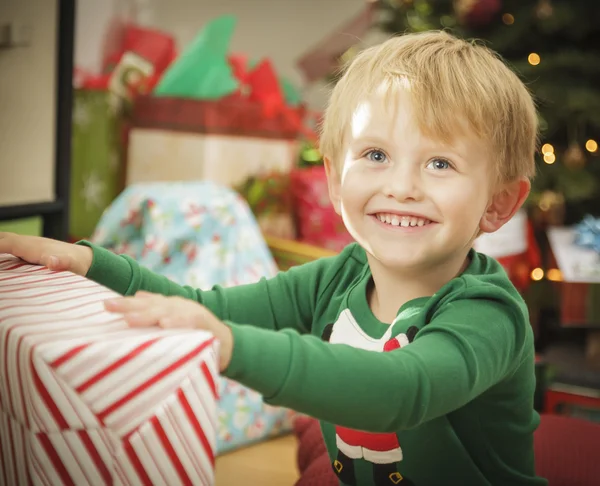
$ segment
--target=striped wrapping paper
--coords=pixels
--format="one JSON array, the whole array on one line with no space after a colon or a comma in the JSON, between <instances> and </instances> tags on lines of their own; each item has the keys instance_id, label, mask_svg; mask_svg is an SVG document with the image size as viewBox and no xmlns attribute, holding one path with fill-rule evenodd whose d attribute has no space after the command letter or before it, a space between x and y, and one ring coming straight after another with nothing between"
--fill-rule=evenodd
<instances>
[{"instance_id":1,"label":"striped wrapping paper","mask_svg":"<svg viewBox=\"0 0 600 486\"><path fill-rule=\"evenodd\" d=\"M130 329L119 316L104 311L103 301L117 294L82 277L27 264L11 256L0 254L0 485L136 485L140 484L175 485L181 484L214 485L214 463L217 398L216 386L218 344L208 332L187 330Z\"/></svg>"}]
</instances>

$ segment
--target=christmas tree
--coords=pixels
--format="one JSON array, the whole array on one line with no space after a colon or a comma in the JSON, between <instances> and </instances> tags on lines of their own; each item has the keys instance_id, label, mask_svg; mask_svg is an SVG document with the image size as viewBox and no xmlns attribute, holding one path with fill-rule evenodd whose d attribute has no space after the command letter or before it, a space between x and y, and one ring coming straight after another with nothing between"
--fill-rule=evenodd
<instances>
[{"instance_id":1,"label":"christmas tree","mask_svg":"<svg viewBox=\"0 0 600 486\"><path fill-rule=\"evenodd\" d=\"M597 47L600 43L600 1L580 0L381 0L381 29L390 33L416 32L435 29L444 29L465 39L477 39L500 54L508 64L518 73L534 95L539 111L541 135L540 151L537 155L538 174L534 181L528 207L537 219L549 224L576 223L586 214L600 215L600 162L598 144L600 140L600 52Z\"/></svg>"}]
</instances>

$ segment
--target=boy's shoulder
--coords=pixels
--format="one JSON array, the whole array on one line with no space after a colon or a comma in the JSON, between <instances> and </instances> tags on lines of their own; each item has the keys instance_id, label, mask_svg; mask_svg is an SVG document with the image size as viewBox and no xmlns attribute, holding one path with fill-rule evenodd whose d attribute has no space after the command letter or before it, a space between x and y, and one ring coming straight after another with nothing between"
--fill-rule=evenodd
<instances>
[{"instance_id":1,"label":"boy's shoulder","mask_svg":"<svg viewBox=\"0 0 600 486\"><path fill-rule=\"evenodd\" d=\"M470 262L467 268L462 274L446 284L431 301L432 313L439 315L448 311L466 313L464 314L487 316L496 320L502 320L518 327L529 325L529 318L527 306L522 296L513 284L501 264L495 259L471 249L470 255Z\"/></svg>"}]
</instances>

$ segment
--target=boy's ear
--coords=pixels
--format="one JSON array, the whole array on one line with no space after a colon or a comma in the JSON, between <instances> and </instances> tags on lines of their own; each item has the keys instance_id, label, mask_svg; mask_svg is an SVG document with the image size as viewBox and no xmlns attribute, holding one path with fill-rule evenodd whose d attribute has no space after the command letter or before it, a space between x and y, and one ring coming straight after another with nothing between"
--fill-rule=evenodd
<instances>
[{"instance_id":1,"label":"boy's ear","mask_svg":"<svg viewBox=\"0 0 600 486\"><path fill-rule=\"evenodd\" d=\"M495 232L508 222L521 207L525 201L529 194L531 186L529 179L524 178L501 186L493 196L489 204L487 209L480 222L480 228L482 232L489 233Z\"/></svg>"},{"instance_id":2,"label":"boy's ear","mask_svg":"<svg viewBox=\"0 0 600 486\"><path fill-rule=\"evenodd\" d=\"M324 163L327 179L329 196L333 206L337 214L341 216L341 175L335 164L328 157L324 157Z\"/></svg>"}]
</instances>

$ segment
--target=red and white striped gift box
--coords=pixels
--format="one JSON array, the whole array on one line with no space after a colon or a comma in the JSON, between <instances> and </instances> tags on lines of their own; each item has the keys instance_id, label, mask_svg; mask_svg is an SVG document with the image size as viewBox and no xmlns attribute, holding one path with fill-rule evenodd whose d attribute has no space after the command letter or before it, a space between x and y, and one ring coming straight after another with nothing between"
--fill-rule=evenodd
<instances>
[{"instance_id":1,"label":"red and white striped gift box","mask_svg":"<svg viewBox=\"0 0 600 486\"><path fill-rule=\"evenodd\" d=\"M0 485L98 485L179 484L214 485L214 466L217 395L216 389L218 344L208 332L188 330L164 330L157 328L132 329L117 315L104 310L103 301L117 294L82 277L27 264L11 256L0 254Z\"/></svg>"}]
</instances>

